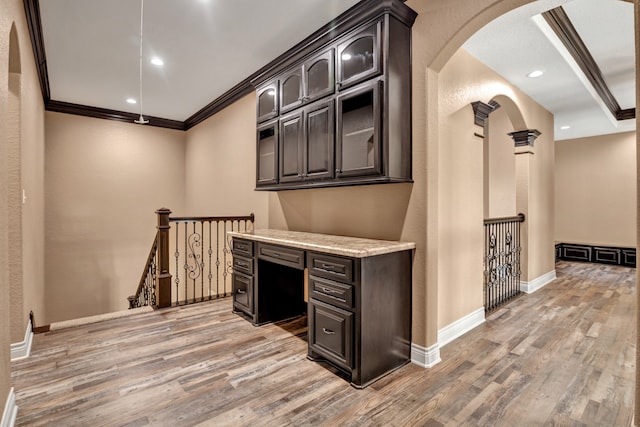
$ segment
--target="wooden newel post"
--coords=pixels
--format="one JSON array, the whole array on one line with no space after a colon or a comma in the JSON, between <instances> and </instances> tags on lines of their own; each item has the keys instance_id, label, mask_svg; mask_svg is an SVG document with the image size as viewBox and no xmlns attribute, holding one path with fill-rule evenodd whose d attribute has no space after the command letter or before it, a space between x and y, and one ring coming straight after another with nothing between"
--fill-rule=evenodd
<instances>
[{"instance_id":1,"label":"wooden newel post","mask_svg":"<svg viewBox=\"0 0 640 427\"><path fill-rule=\"evenodd\" d=\"M156 303L159 308L167 307L171 306L171 281L172 277L169 271L169 236L170 228L169 217L172 210L165 208L161 208L156 211L158 222L157 228L158 230L157 268L158 273L156 280Z\"/></svg>"}]
</instances>

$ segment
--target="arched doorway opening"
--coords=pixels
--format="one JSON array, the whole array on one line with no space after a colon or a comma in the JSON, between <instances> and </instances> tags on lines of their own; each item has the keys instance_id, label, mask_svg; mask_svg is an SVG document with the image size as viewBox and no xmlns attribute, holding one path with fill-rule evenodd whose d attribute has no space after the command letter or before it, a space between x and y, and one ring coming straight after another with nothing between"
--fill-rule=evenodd
<instances>
[{"instance_id":1,"label":"arched doorway opening","mask_svg":"<svg viewBox=\"0 0 640 427\"><path fill-rule=\"evenodd\" d=\"M25 330L23 315L23 272L22 209L22 176L21 121L22 95L22 78L21 55L17 30L14 23L11 28L9 39L9 48L7 100L7 116L6 120L7 132L7 186L8 256L10 320L10 334L11 342L15 343L23 341Z\"/></svg>"}]
</instances>

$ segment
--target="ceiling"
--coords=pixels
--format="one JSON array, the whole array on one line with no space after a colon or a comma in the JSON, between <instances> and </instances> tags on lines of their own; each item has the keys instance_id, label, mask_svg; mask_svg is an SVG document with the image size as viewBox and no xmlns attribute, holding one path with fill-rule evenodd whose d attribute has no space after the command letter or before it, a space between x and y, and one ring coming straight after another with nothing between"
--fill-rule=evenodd
<instances>
[{"instance_id":1,"label":"ceiling","mask_svg":"<svg viewBox=\"0 0 640 427\"><path fill-rule=\"evenodd\" d=\"M354 0L148 0L144 2L142 114L184 122L223 94L358 2ZM575 66L571 66L571 59L540 18L531 18L561 5L599 67L605 82L622 109L635 108L635 77L633 3L617 0L540 0L496 19L473 36L464 46L466 50L524 91L555 115L556 139L562 139L635 130L635 120L615 120ZM129 0L47 0L39 2L42 30L51 100L138 114L140 110L139 59L140 39L140 2ZM526 77L527 73L537 69L544 71L544 75L535 79ZM165 65L157 66L149 62L155 57L161 58ZM128 98L136 100L136 104L127 103Z\"/></svg>"},{"instance_id":2,"label":"ceiling","mask_svg":"<svg viewBox=\"0 0 640 427\"><path fill-rule=\"evenodd\" d=\"M496 19L479 31L465 43L464 48L473 55L526 93L555 115L555 139L559 140L635 130L635 119L616 120L580 69L539 13L561 6L600 70L606 84L622 109L635 108L634 12L632 3L618 0L540 0L515 10ZM535 70L541 70L545 74L536 78L528 78L527 74Z\"/></svg>"}]
</instances>

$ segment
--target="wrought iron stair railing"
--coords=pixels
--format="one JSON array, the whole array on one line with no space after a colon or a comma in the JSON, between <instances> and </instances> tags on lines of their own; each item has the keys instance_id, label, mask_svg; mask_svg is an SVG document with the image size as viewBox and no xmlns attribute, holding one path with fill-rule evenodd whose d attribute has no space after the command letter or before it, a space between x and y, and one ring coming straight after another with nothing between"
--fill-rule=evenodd
<instances>
[{"instance_id":1,"label":"wrought iron stair railing","mask_svg":"<svg viewBox=\"0 0 640 427\"><path fill-rule=\"evenodd\" d=\"M485 236L484 275L484 299L485 313L494 310L509 300L520 294L520 282L521 270L520 266L521 242L520 224L526 219L523 213L513 217L507 217L484 220Z\"/></svg>"},{"instance_id":2,"label":"wrought iron stair railing","mask_svg":"<svg viewBox=\"0 0 640 427\"><path fill-rule=\"evenodd\" d=\"M158 218L158 229L139 284L136 293L128 298L130 308L148 305L163 307L188 304L225 297L232 295L230 242L227 238L227 231L252 231L255 218L253 214L245 216L179 217L170 217L171 210L164 208L156 211Z\"/></svg>"}]
</instances>

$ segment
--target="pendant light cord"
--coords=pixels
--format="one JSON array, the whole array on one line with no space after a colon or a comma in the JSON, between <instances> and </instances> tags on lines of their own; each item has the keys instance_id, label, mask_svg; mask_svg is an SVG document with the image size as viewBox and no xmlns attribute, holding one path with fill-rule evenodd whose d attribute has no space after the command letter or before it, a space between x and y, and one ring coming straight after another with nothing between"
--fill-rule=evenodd
<instances>
[{"instance_id":1,"label":"pendant light cord","mask_svg":"<svg viewBox=\"0 0 640 427\"><path fill-rule=\"evenodd\" d=\"M143 83L143 69L142 71L143 63L143 28L144 6L144 0L141 0L140 25L140 40L139 47L140 45L139 56L139 112L140 112L138 120L135 120L135 123L142 124L147 124L149 120L145 120L142 115L142 110L143 102L142 98L143 94L142 81Z\"/></svg>"}]
</instances>

